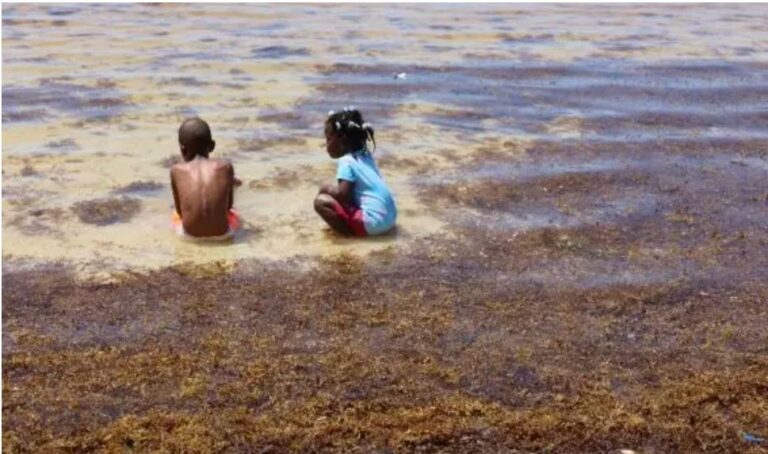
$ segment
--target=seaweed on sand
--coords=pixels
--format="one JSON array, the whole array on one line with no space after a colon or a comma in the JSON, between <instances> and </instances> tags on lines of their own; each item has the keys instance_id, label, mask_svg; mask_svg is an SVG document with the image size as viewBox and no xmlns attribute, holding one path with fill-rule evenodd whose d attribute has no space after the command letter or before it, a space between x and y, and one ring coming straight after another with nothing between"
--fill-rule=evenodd
<instances>
[{"instance_id":1,"label":"seaweed on sand","mask_svg":"<svg viewBox=\"0 0 768 454\"><path fill-rule=\"evenodd\" d=\"M503 268L503 262L485 263L475 251L486 238L482 234L462 242L435 240L413 251L397 253L386 261L343 255L321 260L313 273L258 263L206 271L187 266L125 277L120 283L104 284L78 282L62 268L4 274L3 439L6 452L64 449L80 451L147 450L184 450L192 452L398 450L439 452L480 452L501 449L605 452L627 447L650 452L689 451L757 451L740 440L739 431L766 433L768 363L760 349L765 343L764 285L749 280L731 285L690 280L672 283L580 289L561 284L547 287L521 285L509 280L488 280L490 270ZM726 321L743 329L712 337L713 325ZM427 253L455 258L427 266ZM507 249L533 247L523 243L501 246ZM739 295L726 309L720 301Z\"/></svg>"},{"instance_id":2,"label":"seaweed on sand","mask_svg":"<svg viewBox=\"0 0 768 454\"><path fill-rule=\"evenodd\" d=\"M120 197L116 198L106 198L83 201L75 203L72 207L72 211L78 216L81 221L87 224L92 224L100 226L129 221L132 217L140 211L141 206L141 202L137 199L126 197Z\"/></svg>"}]
</instances>

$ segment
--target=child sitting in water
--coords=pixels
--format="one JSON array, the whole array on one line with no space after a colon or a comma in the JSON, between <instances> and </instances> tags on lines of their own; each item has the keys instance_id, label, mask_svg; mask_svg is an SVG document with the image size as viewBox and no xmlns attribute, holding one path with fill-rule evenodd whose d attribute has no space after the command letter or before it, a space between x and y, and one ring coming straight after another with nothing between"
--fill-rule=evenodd
<instances>
[{"instance_id":1,"label":"child sitting in water","mask_svg":"<svg viewBox=\"0 0 768 454\"><path fill-rule=\"evenodd\" d=\"M383 180L372 154L367 145L369 138L375 149L374 130L369 124L364 122L362 114L351 106L338 113L331 111L325 123L325 134L327 151L331 158L338 159L337 176L337 184L328 184L321 187L314 203L316 212L336 231L346 235L362 236L383 234L394 227L397 214L395 203L390 189Z\"/></svg>"},{"instance_id":2,"label":"child sitting in water","mask_svg":"<svg viewBox=\"0 0 768 454\"><path fill-rule=\"evenodd\" d=\"M233 164L225 160L208 158L215 146L208 123L199 118L192 118L183 122L179 129L178 136L181 153L185 162L173 165L170 171L171 183L176 211L173 217L173 223L178 234L194 238L219 240L231 238L239 223L238 215L232 210L233 202L233 188L238 182L234 175Z\"/></svg>"}]
</instances>

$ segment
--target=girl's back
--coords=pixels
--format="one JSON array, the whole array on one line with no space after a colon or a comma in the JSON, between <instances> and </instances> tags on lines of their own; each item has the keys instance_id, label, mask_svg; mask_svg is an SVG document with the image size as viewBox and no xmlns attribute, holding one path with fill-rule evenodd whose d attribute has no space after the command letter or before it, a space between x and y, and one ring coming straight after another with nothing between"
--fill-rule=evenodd
<instances>
[{"instance_id":1,"label":"girl's back","mask_svg":"<svg viewBox=\"0 0 768 454\"><path fill-rule=\"evenodd\" d=\"M364 149L349 153L341 157L338 162L337 179L346 180L354 183L353 188L353 198L354 204L362 209L365 226L369 234L375 234L382 233L392 228L397 217L395 202L390 189L384 181L371 153Z\"/></svg>"}]
</instances>

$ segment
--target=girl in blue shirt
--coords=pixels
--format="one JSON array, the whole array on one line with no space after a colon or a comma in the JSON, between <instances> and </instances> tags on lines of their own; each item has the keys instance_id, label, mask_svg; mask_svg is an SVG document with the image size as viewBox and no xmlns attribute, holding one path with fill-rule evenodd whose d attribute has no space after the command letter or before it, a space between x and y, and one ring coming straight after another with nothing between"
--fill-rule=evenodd
<instances>
[{"instance_id":1,"label":"girl in blue shirt","mask_svg":"<svg viewBox=\"0 0 768 454\"><path fill-rule=\"evenodd\" d=\"M321 187L314 203L315 211L336 231L346 235L363 236L384 234L394 227L397 214L394 198L391 191L384 181L368 146L369 141L375 146L374 131L370 124L364 121L361 113L352 106L340 112L330 112L325 124L326 151L334 159L338 159L337 176L337 184L328 184Z\"/></svg>"}]
</instances>

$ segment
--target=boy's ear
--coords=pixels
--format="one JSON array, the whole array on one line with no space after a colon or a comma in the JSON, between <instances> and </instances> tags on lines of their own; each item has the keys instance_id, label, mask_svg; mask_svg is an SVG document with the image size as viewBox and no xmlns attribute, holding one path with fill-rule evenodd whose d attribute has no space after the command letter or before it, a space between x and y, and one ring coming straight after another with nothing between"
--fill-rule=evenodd
<instances>
[{"instance_id":1,"label":"boy's ear","mask_svg":"<svg viewBox=\"0 0 768 454\"><path fill-rule=\"evenodd\" d=\"M209 153L213 151L215 149L216 143L216 142L212 140L210 145L209 152Z\"/></svg>"}]
</instances>

